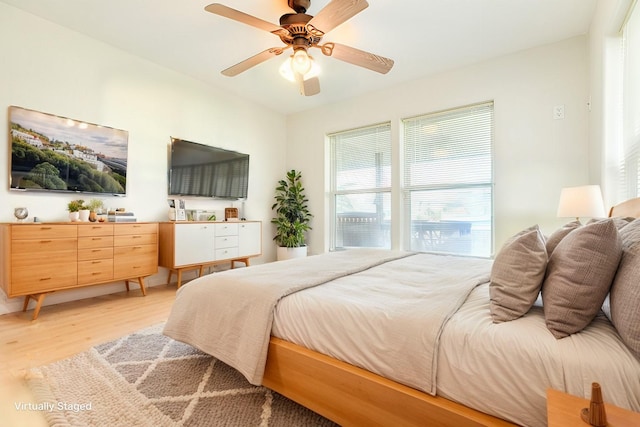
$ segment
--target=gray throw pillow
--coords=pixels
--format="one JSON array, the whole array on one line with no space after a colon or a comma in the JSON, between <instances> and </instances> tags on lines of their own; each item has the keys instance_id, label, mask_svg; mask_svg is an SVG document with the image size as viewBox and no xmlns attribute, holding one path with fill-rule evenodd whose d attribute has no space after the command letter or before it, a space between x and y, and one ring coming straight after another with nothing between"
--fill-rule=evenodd
<instances>
[{"instance_id":1,"label":"gray throw pillow","mask_svg":"<svg viewBox=\"0 0 640 427\"><path fill-rule=\"evenodd\" d=\"M612 284L622 253L621 239L613 220L603 220L575 229L562 239L549 258L546 275L542 288L543 308L547 327L557 339L562 338L582 330L590 323L600 310Z\"/></svg>"},{"instance_id":2,"label":"gray throw pillow","mask_svg":"<svg viewBox=\"0 0 640 427\"><path fill-rule=\"evenodd\" d=\"M520 232L508 240L496 256L492 267L490 279L490 311L494 323L509 321L519 318L528 312L538 297L545 273L547 262L547 255L544 238L537 224Z\"/></svg>"},{"instance_id":3,"label":"gray throw pillow","mask_svg":"<svg viewBox=\"0 0 640 427\"><path fill-rule=\"evenodd\" d=\"M550 257L554 250L563 238L567 236L570 232L582 226L579 220L575 220L566 224L552 233L546 240L546 248L548 256Z\"/></svg>"},{"instance_id":4,"label":"gray throw pillow","mask_svg":"<svg viewBox=\"0 0 640 427\"><path fill-rule=\"evenodd\" d=\"M620 230L623 253L610 293L610 319L623 340L636 356L640 359L640 219L636 219Z\"/></svg>"}]
</instances>

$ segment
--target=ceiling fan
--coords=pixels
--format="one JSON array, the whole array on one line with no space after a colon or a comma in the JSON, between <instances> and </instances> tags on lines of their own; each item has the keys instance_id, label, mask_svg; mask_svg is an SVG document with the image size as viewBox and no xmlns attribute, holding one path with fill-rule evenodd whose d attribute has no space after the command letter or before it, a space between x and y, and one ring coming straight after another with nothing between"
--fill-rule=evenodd
<instances>
[{"instance_id":1,"label":"ceiling fan","mask_svg":"<svg viewBox=\"0 0 640 427\"><path fill-rule=\"evenodd\" d=\"M296 12L281 15L279 26L218 3L211 4L205 7L206 11L267 31L278 36L286 46L270 48L222 71L224 76L235 76L275 56L281 55L286 49L293 48L293 53L290 60L290 68L294 80L298 82L301 94L308 96L320 93L319 79L312 70L313 60L308 53L309 48L318 48L325 55L384 74L393 67L394 61L390 59L344 45L331 42L320 44L324 35L368 7L367 0L333 0L314 16L306 14L311 2L310 0L287 0L289 7Z\"/></svg>"}]
</instances>

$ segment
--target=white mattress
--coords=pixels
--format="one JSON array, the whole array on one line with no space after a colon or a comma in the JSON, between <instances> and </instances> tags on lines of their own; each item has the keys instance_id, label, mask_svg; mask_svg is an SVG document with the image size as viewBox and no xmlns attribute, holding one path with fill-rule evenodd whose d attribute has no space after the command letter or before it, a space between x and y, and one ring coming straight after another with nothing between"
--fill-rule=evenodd
<instances>
[{"instance_id":1,"label":"white mattress","mask_svg":"<svg viewBox=\"0 0 640 427\"><path fill-rule=\"evenodd\" d=\"M477 287L444 327L437 352L437 394L476 409L522 425L535 427L546 425L546 389L551 387L584 397L589 397L592 381L602 385L605 401L636 411L640 410L640 363L625 346L607 319L601 315L585 331L557 341L546 328L541 307L535 307L524 318L500 324L492 324L489 312L488 283ZM420 389L420 369L410 369L420 366L420 352L407 353L403 343L407 336L385 336L385 326L402 306L402 297L373 280L367 292L348 284L351 279L340 279L338 284L327 284L291 295L278 302L272 331L273 335L380 374L404 384ZM371 293L371 303L365 303L367 293Z\"/></svg>"},{"instance_id":2,"label":"white mattress","mask_svg":"<svg viewBox=\"0 0 640 427\"><path fill-rule=\"evenodd\" d=\"M418 254L380 265L286 297L276 305L272 335L276 336L382 375L391 375L397 382L436 395L437 343L446 320L461 306L475 286L487 280L490 262L484 259L470 259L424 254Z\"/></svg>"},{"instance_id":3,"label":"white mattress","mask_svg":"<svg viewBox=\"0 0 640 427\"><path fill-rule=\"evenodd\" d=\"M546 328L542 307L535 305L526 316L513 321L493 325L489 312L489 287L487 283L475 289L462 307L450 320L441 337L437 383L439 395L491 414L504 417L506 413L511 421L527 426L546 426L546 388L553 388L586 398L590 397L592 382L598 382L602 387L605 401L636 411L640 410L640 363L623 343L608 319L602 314L583 331L557 341Z\"/></svg>"}]
</instances>

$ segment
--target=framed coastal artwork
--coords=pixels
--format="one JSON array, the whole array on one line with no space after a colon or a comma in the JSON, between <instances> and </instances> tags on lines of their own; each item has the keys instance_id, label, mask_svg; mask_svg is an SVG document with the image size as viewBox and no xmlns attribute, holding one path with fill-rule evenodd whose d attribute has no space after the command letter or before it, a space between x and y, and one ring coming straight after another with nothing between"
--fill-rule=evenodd
<instances>
[{"instance_id":1,"label":"framed coastal artwork","mask_svg":"<svg viewBox=\"0 0 640 427\"><path fill-rule=\"evenodd\" d=\"M128 140L127 131L15 106L9 106L9 137L11 144L10 189L18 191L45 191L126 195Z\"/></svg>"}]
</instances>

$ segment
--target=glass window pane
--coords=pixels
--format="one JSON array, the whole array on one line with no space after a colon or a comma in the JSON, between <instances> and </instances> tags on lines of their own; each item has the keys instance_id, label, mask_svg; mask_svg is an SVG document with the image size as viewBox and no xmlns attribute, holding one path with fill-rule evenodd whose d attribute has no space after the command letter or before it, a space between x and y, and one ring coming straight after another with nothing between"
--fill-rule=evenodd
<instances>
[{"instance_id":1,"label":"glass window pane","mask_svg":"<svg viewBox=\"0 0 640 427\"><path fill-rule=\"evenodd\" d=\"M411 250L425 252L439 252L474 256L489 257L491 253L492 231L492 204L491 187L477 187L440 190L410 191L411 231Z\"/></svg>"},{"instance_id":2,"label":"glass window pane","mask_svg":"<svg viewBox=\"0 0 640 427\"><path fill-rule=\"evenodd\" d=\"M373 193L359 193L336 195L335 200L336 211L335 248L362 247L391 248L390 231L391 209L391 197L389 192L377 192Z\"/></svg>"},{"instance_id":3,"label":"glass window pane","mask_svg":"<svg viewBox=\"0 0 640 427\"><path fill-rule=\"evenodd\" d=\"M410 236L405 245L409 250L489 257L492 253L492 193L493 103L485 103L403 120L404 134L404 171L405 207L410 216L409 224L404 224L405 236Z\"/></svg>"}]
</instances>

